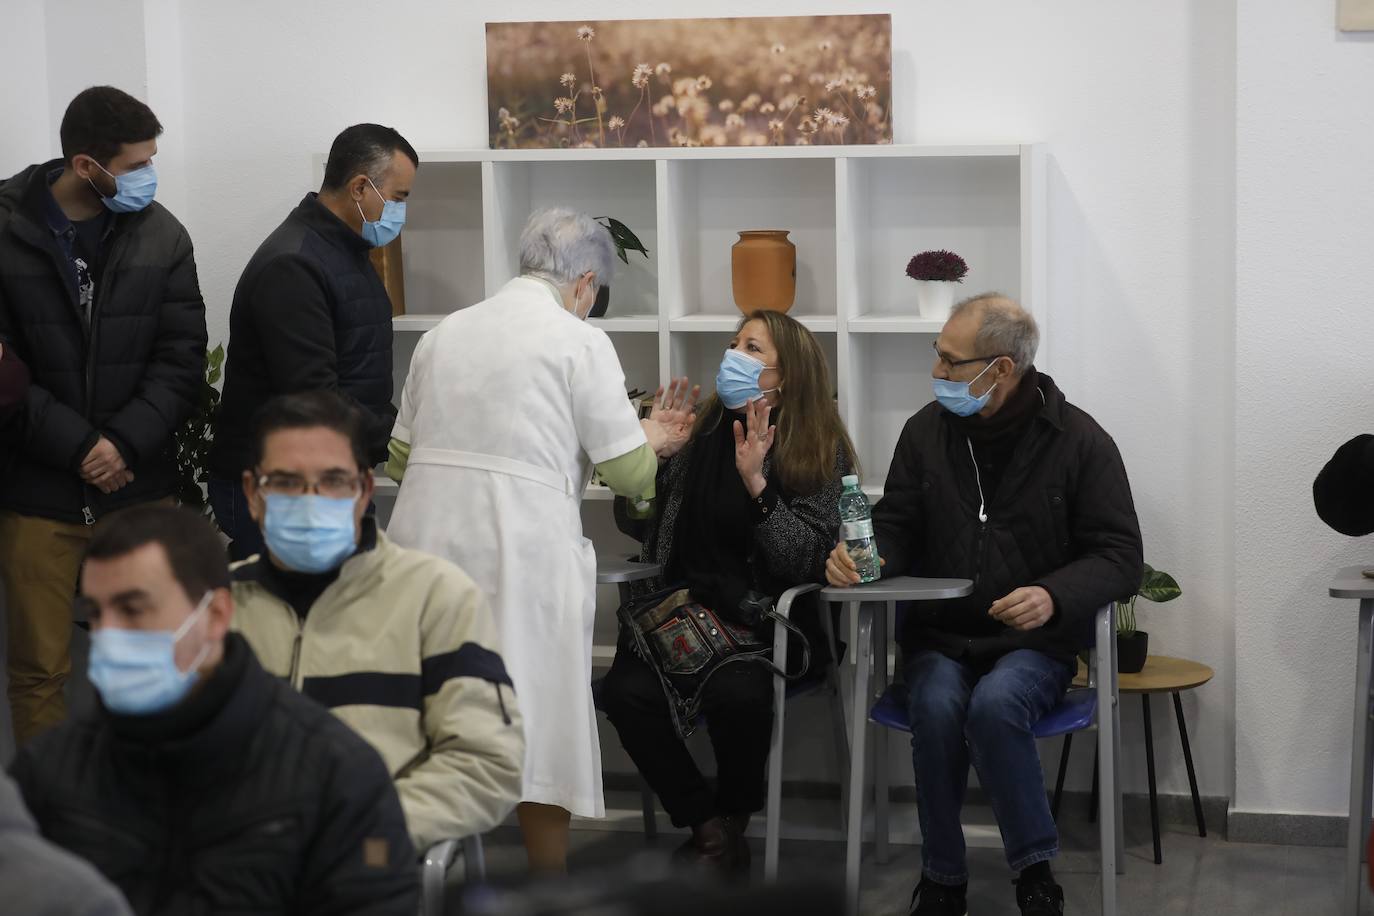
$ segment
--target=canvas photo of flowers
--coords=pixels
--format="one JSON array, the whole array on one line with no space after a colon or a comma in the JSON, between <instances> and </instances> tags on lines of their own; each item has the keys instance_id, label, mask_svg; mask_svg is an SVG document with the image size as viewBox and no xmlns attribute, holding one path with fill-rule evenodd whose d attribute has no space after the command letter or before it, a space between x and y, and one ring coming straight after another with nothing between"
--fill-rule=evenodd
<instances>
[{"instance_id":1,"label":"canvas photo of flowers","mask_svg":"<svg viewBox=\"0 0 1374 916\"><path fill-rule=\"evenodd\" d=\"M891 144L891 20L889 15L487 23L486 40L490 146L494 149L759 146Z\"/></svg>"}]
</instances>

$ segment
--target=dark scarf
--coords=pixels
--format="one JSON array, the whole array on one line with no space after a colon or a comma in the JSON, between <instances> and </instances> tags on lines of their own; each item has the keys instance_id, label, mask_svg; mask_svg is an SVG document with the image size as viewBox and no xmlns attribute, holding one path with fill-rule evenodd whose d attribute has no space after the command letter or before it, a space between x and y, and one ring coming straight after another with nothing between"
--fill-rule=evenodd
<instances>
[{"instance_id":1,"label":"dark scarf","mask_svg":"<svg viewBox=\"0 0 1374 916\"><path fill-rule=\"evenodd\" d=\"M949 418L955 429L964 434L972 444L976 454L986 500L990 503L1017 446L1046 403L1039 389L1039 374L1032 365L1021 378L1015 391L996 413L989 417L978 415L959 417L949 413Z\"/></svg>"},{"instance_id":2,"label":"dark scarf","mask_svg":"<svg viewBox=\"0 0 1374 916\"><path fill-rule=\"evenodd\" d=\"M739 608L751 585L749 557L752 546L752 521L749 495L735 465L733 423L740 415L722 408L717 424L691 441L687 472L683 483L684 493L668 565L668 582L685 582L698 602L726 614Z\"/></svg>"}]
</instances>

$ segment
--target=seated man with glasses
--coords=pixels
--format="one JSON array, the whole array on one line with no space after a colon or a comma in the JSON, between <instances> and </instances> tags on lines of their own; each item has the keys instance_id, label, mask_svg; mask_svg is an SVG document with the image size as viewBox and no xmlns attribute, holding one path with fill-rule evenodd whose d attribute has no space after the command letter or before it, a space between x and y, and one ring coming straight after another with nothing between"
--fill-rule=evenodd
<instances>
[{"instance_id":1,"label":"seated man with glasses","mask_svg":"<svg viewBox=\"0 0 1374 916\"><path fill-rule=\"evenodd\" d=\"M1095 610L1138 589L1144 568L1141 537L1125 469L1113 439L1033 365L1040 334L1031 315L1008 297L988 293L957 304L935 343L934 399L907 422L896 446L882 498L872 516L884 576L912 575L972 579L973 591L967 598L913 604L901 632L921 830L923 873L910 902L912 914L964 916L968 872L960 816L971 761L998 820L1009 864L1019 875L1015 894L1022 914L1057 916L1063 912L1063 894L1048 865L1059 849L1031 727L1062 700L1076 669L1075 654L1092 644ZM837 587L860 581L842 541L827 561L827 579Z\"/></svg>"},{"instance_id":2,"label":"seated man with glasses","mask_svg":"<svg viewBox=\"0 0 1374 916\"><path fill-rule=\"evenodd\" d=\"M524 741L511 683L497 649L496 628L484 593L453 563L388 542L367 510L374 491L364 422L358 410L334 392L319 391L278 397L260 409L255 420L253 470L244 473L243 485L251 514L263 532L267 552L233 566L236 625L269 671L328 708L376 748L393 776L414 844L422 852L435 842L482 833L502 821L519 800Z\"/></svg>"}]
</instances>

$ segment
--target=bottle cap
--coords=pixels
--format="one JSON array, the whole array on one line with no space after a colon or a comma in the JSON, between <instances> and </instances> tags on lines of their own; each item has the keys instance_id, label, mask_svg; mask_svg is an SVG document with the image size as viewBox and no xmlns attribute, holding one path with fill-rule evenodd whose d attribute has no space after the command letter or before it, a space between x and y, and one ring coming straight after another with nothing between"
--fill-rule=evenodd
<instances>
[{"instance_id":1,"label":"bottle cap","mask_svg":"<svg viewBox=\"0 0 1374 916\"><path fill-rule=\"evenodd\" d=\"M859 482L858 476L852 474L842 476L842 485L846 487L857 487Z\"/></svg>"}]
</instances>

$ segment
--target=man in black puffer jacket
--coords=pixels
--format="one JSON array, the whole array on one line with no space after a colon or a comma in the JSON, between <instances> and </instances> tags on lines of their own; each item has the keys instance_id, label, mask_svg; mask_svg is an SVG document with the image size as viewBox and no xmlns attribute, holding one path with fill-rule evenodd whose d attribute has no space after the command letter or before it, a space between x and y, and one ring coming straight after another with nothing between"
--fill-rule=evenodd
<instances>
[{"instance_id":1,"label":"man in black puffer jacket","mask_svg":"<svg viewBox=\"0 0 1374 916\"><path fill-rule=\"evenodd\" d=\"M81 551L94 521L114 511L173 496L178 486L174 434L192 411L202 383L207 338L205 317L190 237L175 217L153 200L157 179L151 162L162 126L144 103L113 87L94 87L81 92L67 108L60 130L63 158L32 166L0 185L0 341L29 367L31 378L19 415L0 443L0 563L9 617L8 679L15 734L21 744L65 716L62 690L70 669L71 608Z\"/></svg>"},{"instance_id":2,"label":"man in black puffer jacket","mask_svg":"<svg viewBox=\"0 0 1374 916\"><path fill-rule=\"evenodd\" d=\"M908 421L900 437L873 524L885 576L914 575L971 579L974 591L966 598L913 604L901 633L923 841L923 875L913 896L912 911L922 916L963 915L967 870L960 814L971 760L996 812L1010 866L1019 873L1016 899L1023 915L1054 916L1063 912L1063 897L1048 864L1058 851L1058 835L1049 807L1031 727L1062 700L1075 671L1075 654L1091 644L1095 610L1137 591L1143 574L1143 545L1124 465L1113 441L1089 415L1069 403L1053 381L1033 368L1039 332L1030 314L1006 297L988 294L964 301L955 309L936 342L934 385L937 398ZM858 578L841 541L826 565L831 584L853 584Z\"/></svg>"},{"instance_id":3,"label":"man in black puffer jacket","mask_svg":"<svg viewBox=\"0 0 1374 916\"><path fill-rule=\"evenodd\" d=\"M264 671L243 638L228 631L234 609L227 563L214 527L187 509L146 505L104 524L92 539L82 575L81 596L94 622L89 674L100 699L99 707L42 735L22 750L11 771L44 837L92 863L123 893L138 916L210 916L234 914L414 915L418 904L418 864L388 770L374 750L331 713Z\"/></svg>"},{"instance_id":4,"label":"man in black puffer jacket","mask_svg":"<svg viewBox=\"0 0 1374 916\"><path fill-rule=\"evenodd\" d=\"M370 250L392 241L404 225L405 207L420 160L411 145L393 128L361 123L345 129L331 146L320 193L309 193L253 255L238 282L231 310L230 337L224 391L210 462L209 496L220 528L234 540L232 553L237 560L263 551L262 537L248 510L241 475L251 467L254 411L275 396L324 389L336 391L361 408L367 421L371 463L384 463L394 422L391 302L370 260Z\"/></svg>"}]
</instances>

